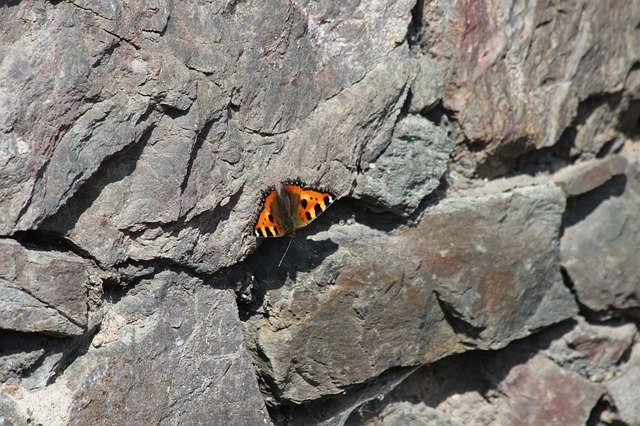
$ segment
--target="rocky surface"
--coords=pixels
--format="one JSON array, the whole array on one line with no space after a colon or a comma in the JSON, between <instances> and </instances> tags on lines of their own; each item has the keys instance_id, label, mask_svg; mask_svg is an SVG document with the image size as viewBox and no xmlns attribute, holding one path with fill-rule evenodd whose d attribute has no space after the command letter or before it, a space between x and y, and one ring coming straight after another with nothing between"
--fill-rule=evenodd
<instances>
[{"instance_id":1,"label":"rocky surface","mask_svg":"<svg viewBox=\"0 0 640 426\"><path fill-rule=\"evenodd\" d=\"M225 423L268 424L269 419L244 342L233 291L217 289L198 279L182 273L167 271L141 281L132 289L114 294L115 299L107 302L106 311L99 331L75 348L82 354L69 365L69 359L63 359L51 370L45 383L30 383L12 387L10 393L17 403L26 407L31 421L40 424L49 424L67 421L73 424L101 423L107 411L111 421L126 423L205 423L212 419Z\"/></svg>"},{"instance_id":2,"label":"rocky surface","mask_svg":"<svg viewBox=\"0 0 640 426\"><path fill-rule=\"evenodd\" d=\"M496 349L541 328L568 318L577 313L577 308L559 273L557 232L565 201L557 186L532 186L489 197L451 198L428 210L415 226L385 233L355 224L345 224L314 235L314 242L331 241L337 249L319 264L305 264L305 258L314 247L310 244L303 245L285 261L283 270L269 275L274 258L268 251L257 253L258 268L250 272L256 277L256 289L263 290L260 312L248 322L255 331L256 348L268 367L268 381L279 398L296 402L316 399L323 395L338 393L348 386L370 380L390 368L432 362L442 357L473 348ZM439 246L423 244L429 238L444 243Z\"/></svg>"},{"instance_id":3,"label":"rocky surface","mask_svg":"<svg viewBox=\"0 0 640 426\"><path fill-rule=\"evenodd\" d=\"M617 326L592 326L580 317L576 319L495 352L459 355L435 363L417 371L380 401L370 402L352 414L347 424L370 424L375 425L398 424L396 419L406 419L414 424L466 424L475 425L498 424L543 424L582 425L587 423L605 394L625 398L625 407L629 407L636 393L631 391L623 396L619 390L636 382L625 370L634 366L636 361L629 361L629 365L620 368L622 354L630 351L638 332L633 324ZM621 412L619 419L632 424L634 417ZM610 386L618 386L612 394Z\"/></svg>"},{"instance_id":4,"label":"rocky surface","mask_svg":"<svg viewBox=\"0 0 640 426\"><path fill-rule=\"evenodd\" d=\"M566 224L562 241L562 265L566 270L574 284L579 302L602 316L615 316L627 311L638 311L640 307L640 264L635 256L630 254L636 252L640 244L640 222L636 212L640 211L640 169L636 155L624 174L620 174L590 193L576 197L569 202L566 217Z\"/></svg>"},{"instance_id":5,"label":"rocky surface","mask_svg":"<svg viewBox=\"0 0 640 426\"><path fill-rule=\"evenodd\" d=\"M89 262L74 254L54 251L40 251L27 248L14 240L0 240L0 304L3 308L0 312L0 328L25 332L37 332L63 336L82 335L86 328L88 320L89 298L89 291L98 291L93 284L91 275L95 273Z\"/></svg>"},{"instance_id":6,"label":"rocky surface","mask_svg":"<svg viewBox=\"0 0 640 426\"><path fill-rule=\"evenodd\" d=\"M640 4L614 7L607 2L504 2L385 0L350 2L224 1L204 2L165 0L128 3L109 1L30 2L17 0L0 4L0 424L60 424L115 423L342 424L637 424L640 353L638 347L640 196ZM331 189L339 198L327 212L292 238L257 241L251 232L263 189L294 177Z\"/></svg>"}]
</instances>

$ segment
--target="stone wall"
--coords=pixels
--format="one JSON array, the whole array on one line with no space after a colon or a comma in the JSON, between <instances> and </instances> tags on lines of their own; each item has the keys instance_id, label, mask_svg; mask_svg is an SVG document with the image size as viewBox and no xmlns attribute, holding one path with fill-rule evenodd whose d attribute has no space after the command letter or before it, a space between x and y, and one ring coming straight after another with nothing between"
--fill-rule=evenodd
<instances>
[{"instance_id":1,"label":"stone wall","mask_svg":"<svg viewBox=\"0 0 640 426\"><path fill-rule=\"evenodd\" d=\"M640 3L632 1L361 0L354 2L270 0L258 1L11 1L0 3L0 424L370 424L529 424L640 423L640 259ZM258 240L252 233L263 190L284 180L294 178L332 190L339 199L319 218L290 238Z\"/></svg>"}]
</instances>

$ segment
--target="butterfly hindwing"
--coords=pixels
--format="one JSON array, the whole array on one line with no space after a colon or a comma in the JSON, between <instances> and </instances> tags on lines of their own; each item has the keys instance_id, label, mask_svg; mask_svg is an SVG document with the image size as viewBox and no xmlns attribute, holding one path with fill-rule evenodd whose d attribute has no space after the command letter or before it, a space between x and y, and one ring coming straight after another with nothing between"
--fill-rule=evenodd
<instances>
[{"instance_id":1,"label":"butterfly hindwing","mask_svg":"<svg viewBox=\"0 0 640 426\"><path fill-rule=\"evenodd\" d=\"M291 215L294 222L294 228L297 229L306 226L324 211L335 199L334 194L325 190L308 187L299 181L285 181L283 184L283 189L287 194L291 202L292 210Z\"/></svg>"},{"instance_id":2,"label":"butterfly hindwing","mask_svg":"<svg viewBox=\"0 0 640 426\"><path fill-rule=\"evenodd\" d=\"M264 192L260 210L257 221L254 227L254 232L257 237L279 237L284 236L287 232L283 223L282 214L278 200L278 195L275 188L270 188Z\"/></svg>"}]
</instances>

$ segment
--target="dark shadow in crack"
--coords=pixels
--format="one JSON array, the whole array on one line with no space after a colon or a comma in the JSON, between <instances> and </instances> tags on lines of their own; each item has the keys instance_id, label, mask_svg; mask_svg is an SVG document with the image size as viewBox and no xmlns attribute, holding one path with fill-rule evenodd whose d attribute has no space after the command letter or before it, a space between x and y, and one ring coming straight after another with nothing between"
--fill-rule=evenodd
<instances>
[{"instance_id":1,"label":"dark shadow in crack","mask_svg":"<svg viewBox=\"0 0 640 426\"><path fill-rule=\"evenodd\" d=\"M347 388L339 395L326 397L316 401L305 404L268 407L272 419L276 425L285 425L289 426L314 424L335 425L341 425L348 419L354 409L370 401L382 398L402 382L415 371L418 367L408 367L404 368L392 368L365 383L356 384Z\"/></svg>"}]
</instances>

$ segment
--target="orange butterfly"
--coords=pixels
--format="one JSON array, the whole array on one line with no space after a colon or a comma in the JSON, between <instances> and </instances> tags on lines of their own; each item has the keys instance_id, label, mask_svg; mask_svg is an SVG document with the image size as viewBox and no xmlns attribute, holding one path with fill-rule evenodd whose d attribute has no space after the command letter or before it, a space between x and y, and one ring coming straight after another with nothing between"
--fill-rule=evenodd
<instances>
[{"instance_id":1,"label":"orange butterfly","mask_svg":"<svg viewBox=\"0 0 640 426\"><path fill-rule=\"evenodd\" d=\"M262 238L273 237L281 237L293 233L298 229L306 226L324 211L336 199L334 194L322 189L310 187L298 180L287 180L282 182L280 192L272 186L262 193L261 208L254 229L255 235Z\"/></svg>"}]
</instances>

